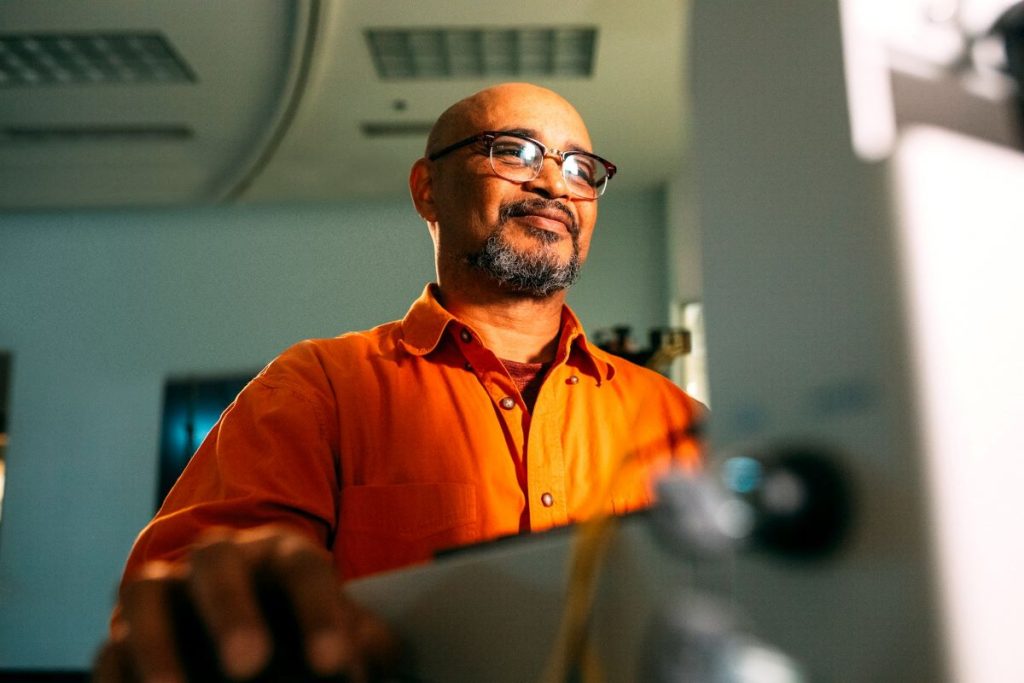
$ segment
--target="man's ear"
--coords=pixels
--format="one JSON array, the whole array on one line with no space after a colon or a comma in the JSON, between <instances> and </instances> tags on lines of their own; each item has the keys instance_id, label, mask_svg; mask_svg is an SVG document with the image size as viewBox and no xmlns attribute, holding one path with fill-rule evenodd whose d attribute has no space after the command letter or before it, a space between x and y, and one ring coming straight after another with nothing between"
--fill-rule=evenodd
<instances>
[{"instance_id":1,"label":"man's ear","mask_svg":"<svg viewBox=\"0 0 1024 683\"><path fill-rule=\"evenodd\" d=\"M425 158L420 158L414 163L410 172L409 183L411 196L417 213L428 222L433 222L437 220L437 214L433 194L433 180L429 161Z\"/></svg>"}]
</instances>

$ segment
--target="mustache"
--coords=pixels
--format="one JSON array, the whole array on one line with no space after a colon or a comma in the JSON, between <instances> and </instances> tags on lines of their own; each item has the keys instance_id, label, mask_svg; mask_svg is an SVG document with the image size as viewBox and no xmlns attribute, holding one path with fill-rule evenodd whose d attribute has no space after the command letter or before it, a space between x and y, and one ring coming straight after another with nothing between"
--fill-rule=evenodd
<instances>
[{"instance_id":1,"label":"mustache","mask_svg":"<svg viewBox=\"0 0 1024 683\"><path fill-rule=\"evenodd\" d=\"M499 209L499 223L503 224L512 218L527 216L545 210L555 210L565 215L568 220L568 228L570 235L574 238L578 237L579 230L576 218L572 211L563 203L555 199L548 200L541 198L533 198L510 201L501 205Z\"/></svg>"}]
</instances>

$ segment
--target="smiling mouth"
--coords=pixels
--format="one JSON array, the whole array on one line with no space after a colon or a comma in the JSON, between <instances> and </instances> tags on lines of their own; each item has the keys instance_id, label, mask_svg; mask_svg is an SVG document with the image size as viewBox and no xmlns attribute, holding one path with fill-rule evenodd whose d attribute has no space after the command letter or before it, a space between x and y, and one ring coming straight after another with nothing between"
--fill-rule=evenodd
<instances>
[{"instance_id":1,"label":"smiling mouth","mask_svg":"<svg viewBox=\"0 0 1024 683\"><path fill-rule=\"evenodd\" d=\"M564 221L537 214L527 214L516 218L535 228L541 229L546 231L569 235L569 229Z\"/></svg>"},{"instance_id":2,"label":"smiling mouth","mask_svg":"<svg viewBox=\"0 0 1024 683\"><path fill-rule=\"evenodd\" d=\"M535 229L543 230L548 233L560 234L567 234L575 239L578 232L578 228L575 217L568 208L556 201L546 201L541 199L532 201L524 200L513 202L502 207L501 214L502 222L512 219L520 219L525 224Z\"/></svg>"}]
</instances>

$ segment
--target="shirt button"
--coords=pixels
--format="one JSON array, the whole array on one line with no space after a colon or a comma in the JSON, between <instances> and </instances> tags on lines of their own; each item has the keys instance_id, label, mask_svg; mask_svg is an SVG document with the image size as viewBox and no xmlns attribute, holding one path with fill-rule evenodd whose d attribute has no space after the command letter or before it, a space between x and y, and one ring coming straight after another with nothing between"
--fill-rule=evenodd
<instances>
[{"instance_id":1,"label":"shirt button","mask_svg":"<svg viewBox=\"0 0 1024 683\"><path fill-rule=\"evenodd\" d=\"M461 340L465 343L469 343L472 339L472 335L467 329L463 328L460 333Z\"/></svg>"},{"instance_id":2,"label":"shirt button","mask_svg":"<svg viewBox=\"0 0 1024 683\"><path fill-rule=\"evenodd\" d=\"M551 507L554 503L552 493L546 492L542 494L540 499L543 506L547 507Z\"/></svg>"},{"instance_id":3,"label":"shirt button","mask_svg":"<svg viewBox=\"0 0 1024 683\"><path fill-rule=\"evenodd\" d=\"M511 397L505 397L500 400L499 404L502 408L506 410L512 410L515 406L515 400Z\"/></svg>"},{"instance_id":4,"label":"shirt button","mask_svg":"<svg viewBox=\"0 0 1024 683\"><path fill-rule=\"evenodd\" d=\"M579 383L579 377L576 375L572 375L567 379L567 383L571 385L575 385Z\"/></svg>"}]
</instances>

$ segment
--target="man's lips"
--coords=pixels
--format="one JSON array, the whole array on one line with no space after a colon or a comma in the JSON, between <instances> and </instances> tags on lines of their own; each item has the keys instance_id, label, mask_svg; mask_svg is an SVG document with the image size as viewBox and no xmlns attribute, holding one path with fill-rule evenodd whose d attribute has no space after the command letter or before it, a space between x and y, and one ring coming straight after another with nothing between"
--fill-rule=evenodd
<instances>
[{"instance_id":1,"label":"man's lips","mask_svg":"<svg viewBox=\"0 0 1024 683\"><path fill-rule=\"evenodd\" d=\"M563 232L568 233L568 226L565 221L556 217L540 214L531 213L518 217L533 226L542 229L553 232Z\"/></svg>"},{"instance_id":2,"label":"man's lips","mask_svg":"<svg viewBox=\"0 0 1024 683\"><path fill-rule=\"evenodd\" d=\"M552 208L542 208L538 209L529 209L521 213L518 217L529 219L531 224L549 231L559 231L563 230L569 234L574 234L575 230L575 223L571 216L558 209Z\"/></svg>"},{"instance_id":3,"label":"man's lips","mask_svg":"<svg viewBox=\"0 0 1024 683\"><path fill-rule=\"evenodd\" d=\"M529 200L519 200L502 205L499 211L499 218L500 224L512 219L523 219L524 223L534 228L557 234L568 233L574 240L578 237L579 229L576 217L568 207L555 200L547 200L540 198Z\"/></svg>"}]
</instances>

